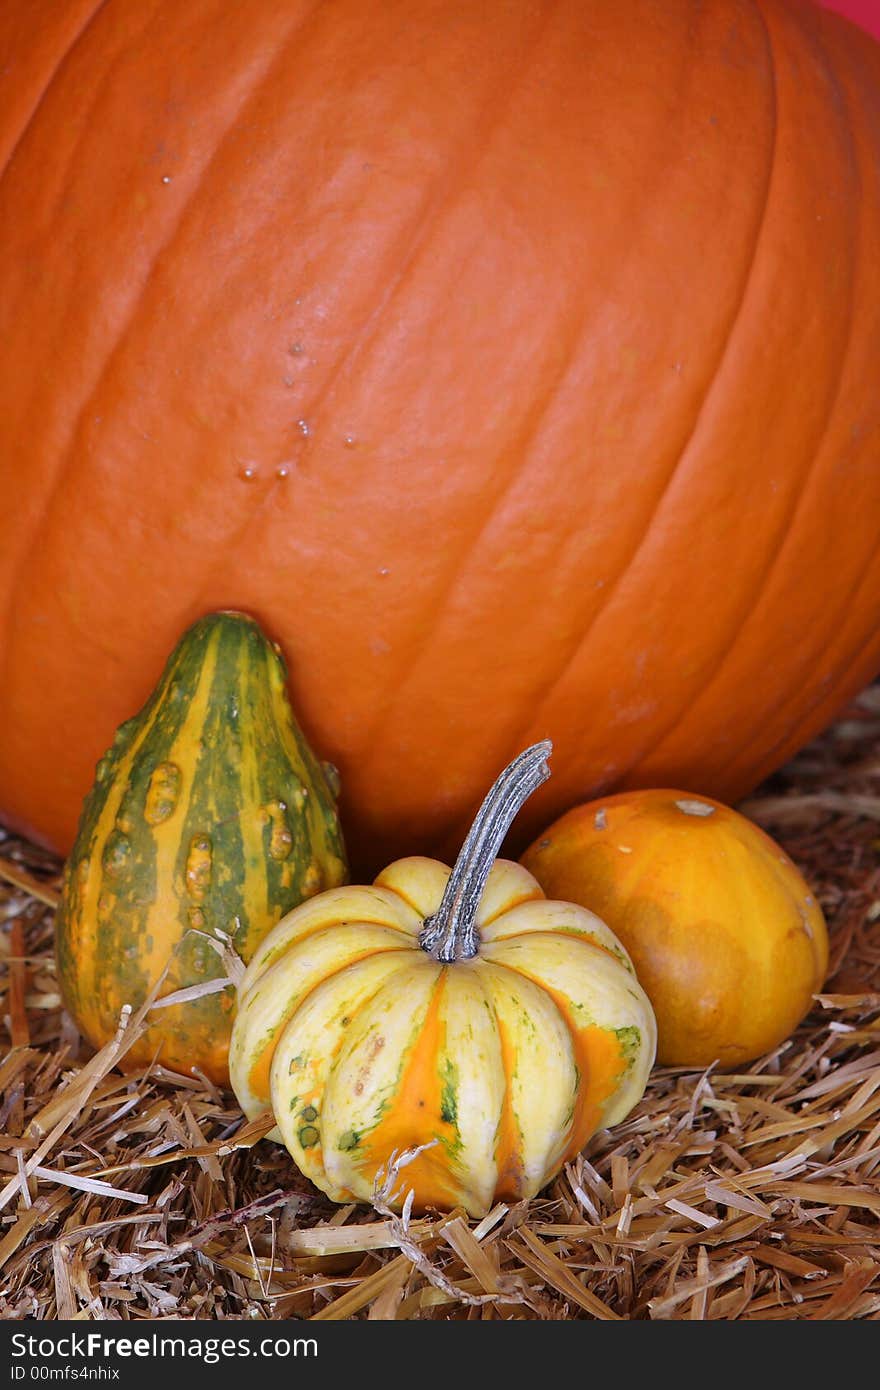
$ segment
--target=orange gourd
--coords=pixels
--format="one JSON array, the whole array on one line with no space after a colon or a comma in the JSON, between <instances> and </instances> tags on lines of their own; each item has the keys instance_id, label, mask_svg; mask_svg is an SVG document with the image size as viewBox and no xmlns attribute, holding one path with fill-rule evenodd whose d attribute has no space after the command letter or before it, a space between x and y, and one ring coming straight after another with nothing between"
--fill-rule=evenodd
<instances>
[{"instance_id":1,"label":"orange gourd","mask_svg":"<svg viewBox=\"0 0 880 1390\"><path fill-rule=\"evenodd\" d=\"M145 700L177 635L205 611L232 607L252 613L289 654L293 700L308 736L342 771L347 843L361 866L406 850L451 854L494 770L534 737L553 737L560 771L523 816L522 843L553 815L588 795L624 785L694 785L732 801L805 741L880 667L878 307L880 270L880 47L845 21L795 0L583 0L514 4L501 0L335 0L33 1L0 9L0 650L0 815L66 850L97 759L121 721Z\"/></svg>"},{"instance_id":2,"label":"orange gourd","mask_svg":"<svg viewBox=\"0 0 880 1390\"><path fill-rule=\"evenodd\" d=\"M827 928L821 908L798 868L771 837L738 812L711 799L674 790L653 789L619 794L574 808L547 829L528 849L521 860L550 897L567 899L598 914L626 947L656 1014L659 1062L690 1066L732 1066L753 1059L782 1043L805 1015L824 980L828 962Z\"/></svg>"}]
</instances>

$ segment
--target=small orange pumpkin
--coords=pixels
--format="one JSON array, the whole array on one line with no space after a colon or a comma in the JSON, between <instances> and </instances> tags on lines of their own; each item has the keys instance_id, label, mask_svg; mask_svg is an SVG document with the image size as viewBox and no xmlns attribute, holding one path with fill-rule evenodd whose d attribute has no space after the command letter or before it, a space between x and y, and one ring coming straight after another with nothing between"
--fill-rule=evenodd
<instances>
[{"instance_id":1,"label":"small orange pumpkin","mask_svg":"<svg viewBox=\"0 0 880 1390\"><path fill-rule=\"evenodd\" d=\"M654 1008L658 1027L658 1061L675 1066L735 1065L763 1054L787 1038L807 1011L828 970L828 938L823 912L795 864L767 834L740 813L707 797L660 789L622 793L576 807L549 827L521 859L550 897L571 900L598 914L624 944Z\"/></svg>"}]
</instances>

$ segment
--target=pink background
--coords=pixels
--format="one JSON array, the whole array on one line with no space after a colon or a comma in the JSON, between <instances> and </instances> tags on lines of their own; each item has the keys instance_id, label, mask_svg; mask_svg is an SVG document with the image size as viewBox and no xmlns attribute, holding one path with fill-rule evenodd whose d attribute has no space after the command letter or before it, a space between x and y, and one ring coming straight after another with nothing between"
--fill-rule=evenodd
<instances>
[{"instance_id":1,"label":"pink background","mask_svg":"<svg viewBox=\"0 0 880 1390\"><path fill-rule=\"evenodd\" d=\"M821 0L826 9L834 10L860 25L880 39L880 0Z\"/></svg>"}]
</instances>

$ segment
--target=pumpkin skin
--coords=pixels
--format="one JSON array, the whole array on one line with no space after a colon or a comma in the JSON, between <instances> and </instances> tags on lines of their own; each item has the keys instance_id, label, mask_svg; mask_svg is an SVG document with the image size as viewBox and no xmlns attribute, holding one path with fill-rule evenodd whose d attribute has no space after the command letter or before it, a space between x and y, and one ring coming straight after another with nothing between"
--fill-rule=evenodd
<instances>
[{"instance_id":1,"label":"pumpkin skin","mask_svg":"<svg viewBox=\"0 0 880 1390\"><path fill-rule=\"evenodd\" d=\"M419 946L419 931L440 903L451 870L436 860L411 856L385 868L372 885L331 889L289 914L261 944L241 982L230 1055L232 1086L247 1116L273 1108L280 1136L303 1173L335 1201L371 1200L377 1174L397 1152L432 1144L402 1170L400 1181L414 1192L414 1208L463 1206L472 1215L484 1214L496 1200L514 1201L535 1194L597 1129L620 1121L642 1095L657 1041L651 1008L621 945L598 917L570 903L547 902L533 877L514 862L497 860L490 873L477 918L481 942L475 959L444 964L431 959Z\"/></svg>"},{"instance_id":2,"label":"pumpkin skin","mask_svg":"<svg viewBox=\"0 0 880 1390\"><path fill-rule=\"evenodd\" d=\"M567 898L600 914L626 946L656 1013L659 1061L669 1065L707 1066L716 1060L726 1067L757 1058L783 1042L805 1015L824 980L828 963L828 937L822 910L797 867L774 840L740 813L711 799L674 790L654 789L611 796L573 809L548 828L526 852L522 860L549 895Z\"/></svg>"},{"instance_id":3,"label":"pumpkin skin","mask_svg":"<svg viewBox=\"0 0 880 1390\"><path fill-rule=\"evenodd\" d=\"M318 762L295 723L286 692L286 669L280 652L247 615L223 611L201 619L181 637L148 704L118 730L113 745L98 765L95 783L84 804L77 839L66 864L62 897L56 921L56 958L59 983L68 1010L96 1048L114 1036L123 1003L138 1008L169 963L159 996L226 976L225 964L206 938L222 930L245 962L288 909L346 878L346 861L329 771ZM155 1059L174 1072L201 1071L219 1084L228 1084L228 1048L236 991L232 986L154 1012L144 1035L127 1051L122 1064L129 1070Z\"/></svg>"},{"instance_id":4,"label":"pumpkin skin","mask_svg":"<svg viewBox=\"0 0 880 1390\"><path fill-rule=\"evenodd\" d=\"M794 0L579 0L523 5L462 0L343 0L317 8L300 0L168 0L146 7L113 0L36 0L0 11L4 100L0 122L0 612L0 809L8 822L66 851L95 760L121 720L146 698L178 633L209 607L244 607L280 640L291 662L294 705L310 738L340 769L346 788L348 842L365 873L405 851L450 855L492 770L530 737L553 736L560 771L523 814L516 853L559 811L611 787L691 784L732 802L810 737L880 666L878 299L880 292L880 49L846 21Z\"/></svg>"},{"instance_id":5,"label":"pumpkin skin","mask_svg":"<svg viewBox=\"0 0 880 1390\"><path fill-rule=\"evenodd\" d=\"M821 0L823 6L844 16L854 23L859 25L876 38L880 38L880 15L873 0Z\"/></svg>"}]
</instances>

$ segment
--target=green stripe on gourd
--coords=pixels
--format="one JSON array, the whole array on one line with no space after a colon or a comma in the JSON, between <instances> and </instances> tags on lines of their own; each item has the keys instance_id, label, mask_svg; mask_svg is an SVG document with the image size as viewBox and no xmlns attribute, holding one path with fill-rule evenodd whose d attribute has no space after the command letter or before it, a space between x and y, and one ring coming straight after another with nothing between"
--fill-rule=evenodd
<instances>
[{"instance_id":1,"label":"green stripe on gourd","mask_svg":"<svg viewBox=\"0 0 880 1390\"><path fill-rule=\"evenodd\" d=\"M186 632L171 655L160 682L140 713L120 727L84 803L78 835L67 865L57 929L57 957L61 987L70 1012L95 1046L114 1035L123 1003L138 1007L167 965L160 994L225 977L224 965L209 939L226 932L245 963L277 920L306 898L345 881L348 872L336 808L336 780L312 752L295 721L288 699L284 658L250 617L225 611L204 617ZM234 992L228 988L156 1012L144 1039L126 1057L134 1066L155 1056L173 1071L198 1070L225 1084Z\"/></svg>"}]
</instances>

